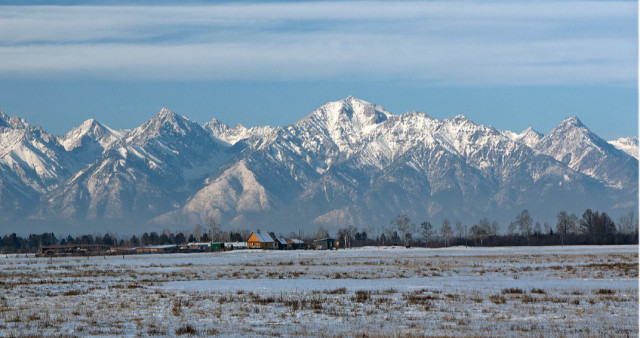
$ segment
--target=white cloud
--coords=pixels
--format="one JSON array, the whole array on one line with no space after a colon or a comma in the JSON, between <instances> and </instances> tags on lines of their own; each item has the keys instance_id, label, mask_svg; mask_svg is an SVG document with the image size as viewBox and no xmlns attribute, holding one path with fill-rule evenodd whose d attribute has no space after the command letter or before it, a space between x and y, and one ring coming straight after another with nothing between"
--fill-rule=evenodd
<instances>
[{"instance_id":1,"label":"white cloud","mask_svg":"<svg viewBox=\"0 0 640 338\"><path fill-rule=\"evenodd\" d=\"M0 78L65 76L171 80L214 79L331 79L349 77L364 80L406 79L452 84L552 84L607 83L635 85L637 70L637 4L633 2L509 2L348 2L284 3L167 7L39 7L21 6L0 8Z\"/></svg>"}]
</instances>

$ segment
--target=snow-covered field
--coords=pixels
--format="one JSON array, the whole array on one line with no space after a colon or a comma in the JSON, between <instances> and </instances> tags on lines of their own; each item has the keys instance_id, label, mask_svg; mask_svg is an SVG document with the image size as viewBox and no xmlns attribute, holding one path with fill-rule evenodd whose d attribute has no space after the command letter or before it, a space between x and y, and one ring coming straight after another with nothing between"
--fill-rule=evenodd
<instances>
[{"instance_id":1,"label":"snow-covered field","mask_svg":"<svg viewBox=\"0 0 640 338\"><path fill-rule=\"evenodd\" d=\"M439 249L367 248L332 251L237 251L218 253L55 258L37 258L20 254L0 257L0 336L49 335L177 335L184 334L236 336L257 335L388 335L497 336L525 335L546 336L638 336L638 246L577 246L571 247L453 248Z\"/></svg>"}]
</instances>

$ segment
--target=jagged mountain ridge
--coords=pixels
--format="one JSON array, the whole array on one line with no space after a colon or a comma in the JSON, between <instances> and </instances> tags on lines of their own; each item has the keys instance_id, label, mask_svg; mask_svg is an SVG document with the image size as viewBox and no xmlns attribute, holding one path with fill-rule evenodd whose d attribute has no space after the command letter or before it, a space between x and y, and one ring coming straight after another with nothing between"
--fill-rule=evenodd
<instances>
[{"instance_id":1,"label":"jagged mountain ridge","mask_svg":"<svg viewBox=\"0 0 640 338\"><path fill-rule=\"evenodd\" d=\"M419 112L392 115L381 107L352 97L328 103L289 126L248 128L238 125L232 128L215 119L202 126L165 109L133 131L115 131L95 121L89 120L63 137L45 136L53 143L63 168L82 167L60 174L55 182L30 195L38 213L25 215L15 189L8 191L0 182L0 208L21 210L10 217L13 222L41 222L73 224L78 227L88 223L95 227L131 226L146 227L191 226L215 216L225 226L246 228L257 227L284 230L321 225L330 227L351 224L362 226L386 225L398 212L404 212L416 219L439 219L446 217L472 222L483 216L505 222L525 207L540 214L549 213L552 219L559 208L578 212L585 207L622 211L637 208L637 160L600 139L575 118L568 118L546 136L529 129L519 134L478 125L462 116L439 121ZM0 118L0 130L15 129L6 117ZM2 181L19 180L12 171L2 171ZM597 154L614 164L609 167L598 161ZM14 125L27 125L24 121L12 117Z\"/></svg>"},{"instance_id":2,"label":"jagged mountain ridge","mask_svg":"<svg viewBox=\"0 0 640 338\"><path fill-rule=\"evenodd\" d=\"M148 121L130 132L121 140L112 144L98 159L69 179L58 189L46 195L47 201L42 207L41 218L54 213L70 222L88 221L104 224L121 221L144 223L157 214L178 207L194 188L210 171L228 158L225 152L226 145L216 139L200 125L170 111L164 108Z\"/></svg>"}]
</instances>

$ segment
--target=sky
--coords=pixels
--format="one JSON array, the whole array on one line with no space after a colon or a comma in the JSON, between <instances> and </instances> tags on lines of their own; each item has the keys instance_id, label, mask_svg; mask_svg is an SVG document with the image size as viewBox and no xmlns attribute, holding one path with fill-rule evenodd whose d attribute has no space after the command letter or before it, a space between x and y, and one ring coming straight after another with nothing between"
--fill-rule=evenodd
<instances>
[{"instance_id":1,"label":"sky","mask_svg":"<svg viewBox=\"0 0 640 338\"><path fill-rule=\"evenodd\" d=\"M327 102L352 96L381 105L394 114L419 110L439 119L463 114L477 123L520 132L530 126L545 134L566 117L575 115L602 137L609 139L638 135L638 5L636 1L358 1L274 2L254 1L216 2L154 1L0 1L0 109L10 115L18 115L52 133L62 134L92 117L116 129L136 127L165 107L203 124L214 117L230 125L289 125Z\"/></svg>"}]
</instances>

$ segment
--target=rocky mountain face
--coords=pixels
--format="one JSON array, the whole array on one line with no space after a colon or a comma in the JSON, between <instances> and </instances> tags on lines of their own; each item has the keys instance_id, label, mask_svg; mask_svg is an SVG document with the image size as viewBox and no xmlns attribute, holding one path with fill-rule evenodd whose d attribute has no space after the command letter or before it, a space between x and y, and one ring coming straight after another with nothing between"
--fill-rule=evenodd
<instances>
[{"instance_id":1,"label":"rocky mountain face","mask_svg":"<svg viewBox=\"0 0 640 338\"><path fill-rule=\"evenodd\" d=\"M395 115L376 105L350 97L343 100L328 103L291 125L282 127L230 127L215 119L203 126L165 109L133 131L115 131L91 119L62 137L51 136L17 118L0 115L0 205L2 228L10 224L65 224L80 231L106 229L135 232L153 228L189 228L212 217L228 228L260 228L281 231L350 225L361 227L386 226L398 213L406 213L417 222L428 220L437 223L445 217L471 224L484 217L508 223L522 208L528 208L537 219L553 221L558 210L581 212L587 207L621 214L638 208L638 160L633 155L633 139L621 139L610 143L601 139L574 117L565 120L545 136L529 128L520 134L479 125L461 115L440 121L418 112Z\"/></svg>"}]
</instances>

